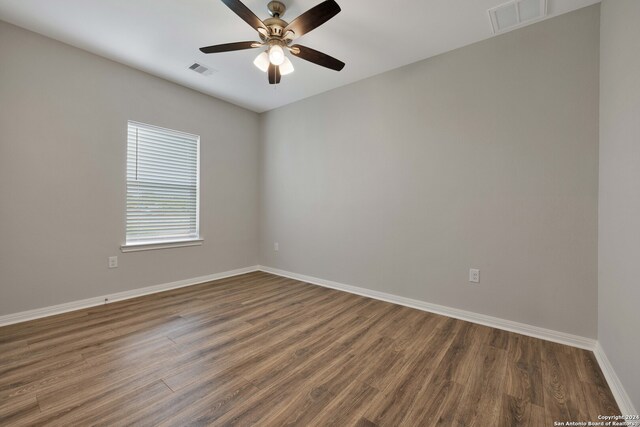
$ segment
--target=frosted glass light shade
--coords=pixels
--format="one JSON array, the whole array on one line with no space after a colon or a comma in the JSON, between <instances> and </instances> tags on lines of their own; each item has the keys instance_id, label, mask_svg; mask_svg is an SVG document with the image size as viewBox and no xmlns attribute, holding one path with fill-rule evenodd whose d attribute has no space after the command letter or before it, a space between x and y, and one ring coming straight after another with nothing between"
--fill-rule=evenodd
<instances>
[{"instance_id":1,"label":"frosted glass light shade","mask_svg":"<svg viewBox=\"0 0 640 427\"><path fill-rule=\"evenodd\" d=\"M280 66L279 65L280 74L284 76L291 73L295 70L294 69L293 65L289 59L285 56L284 60Z\"/></svg>"},{"instance_id":2,"label":"frosted glass light shade","mask_svg":"<svg viewBox=\"0 0 640 427\"><path fill-rule=\"evenodd\" d=\"M256 57L254 61L254 65L262 71L266 73L270 64L269 56L266 51L260 54Z\"/></svg>"},{"instance_id":3,"label":"frosted glass light shade","mask_svg":"<svg viewBox=\"0 0 640 427\"><path fill-rule=\"evenodd\" d=\"M284 62L285 56L284 52L281 46L277 45L274 45L270 47L269 52L269 59L271 63L271 64L279 66L280 65Z\"/></svg>"}]
</instances>

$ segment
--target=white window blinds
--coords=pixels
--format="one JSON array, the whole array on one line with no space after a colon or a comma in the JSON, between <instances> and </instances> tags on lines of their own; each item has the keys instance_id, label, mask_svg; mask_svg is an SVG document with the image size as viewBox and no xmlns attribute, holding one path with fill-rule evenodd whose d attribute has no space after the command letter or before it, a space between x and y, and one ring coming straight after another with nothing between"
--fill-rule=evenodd
<instances>
[{"instance_id":1,"label":"white window blinds","mask_svg":"<svg viewBox=\"0 0 640 427\"><path fill-rule=\"evenodd\" d=\"M126 245L147 244L199 239L199 136L129 121L128 126L126 240Z\"/></svg>"}]
</instances>

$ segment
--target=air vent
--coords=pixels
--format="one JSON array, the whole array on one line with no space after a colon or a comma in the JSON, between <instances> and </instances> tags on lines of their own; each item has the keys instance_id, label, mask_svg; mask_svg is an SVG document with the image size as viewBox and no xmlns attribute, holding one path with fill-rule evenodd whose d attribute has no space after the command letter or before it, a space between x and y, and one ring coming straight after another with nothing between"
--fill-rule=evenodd
<instances>
[{"instance_id":1,"label":"air vent","mask_svg":"<svg viewBox=\"0 0 640 427\"><path fill-rule=\"evenodd\" d=\"M217 71L212 68L196 62L189 66L188 68L200 74L207 76L211 75Z\"/></svg>"},{"instance_id":2,"label":"air vent","mask_svg":"<svg viewBox=\"0 0 640 427\"><path fill-rule=\"evenodd\" d=\"M488 10L494 34L510 30L541 19L545 17L547 13L547 0L515 0Z\"/></svg>"}]
</instances>

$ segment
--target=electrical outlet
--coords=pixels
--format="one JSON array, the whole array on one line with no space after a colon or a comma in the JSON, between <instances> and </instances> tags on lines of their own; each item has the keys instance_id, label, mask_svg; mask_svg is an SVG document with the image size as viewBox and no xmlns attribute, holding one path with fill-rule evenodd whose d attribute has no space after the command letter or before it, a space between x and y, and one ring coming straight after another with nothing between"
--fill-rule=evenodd
<instances>
[{"instance_id":1,"label":"electrical outlet","mask_svg":"<svg viewBox=\"0 0 640 427\"><path fill-rule=\"evenodd\" d=\"M276 242L274 244L274 251L279 251L279 244L280 243Z\"/></svg>"},{"instance_id":2,"label":"electrical outlet","mask_svg":"<svg viewBox=\"0 0 640 427\"><path fill-rule=\"evenodd\" d=\"M117 268L118 266L118 258L117 256L113 256L108 258L108 268L112 269L113 268Z\"/></svg>"},{"instance_id":3,"label":"electrical outlet","mask_svg":"<svg viewBox=\"0 0 640 427\"><path fill-rule=\"evenodd\" d=\"M480 281L480 270L478 269L470 269L469 272L469 282L475 283L479 283Z\"/></svg>"}]
</instances>

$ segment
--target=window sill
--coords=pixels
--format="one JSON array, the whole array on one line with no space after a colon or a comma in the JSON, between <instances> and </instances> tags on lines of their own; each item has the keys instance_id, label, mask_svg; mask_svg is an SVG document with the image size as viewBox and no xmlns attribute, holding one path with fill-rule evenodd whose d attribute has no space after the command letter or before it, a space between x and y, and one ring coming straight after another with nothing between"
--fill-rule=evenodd
<instances>
[{"instance_id":1,"label":"window sill","mask_svg":"<svg viewBox=\"0 0 640 427\"><path fill-rule=\"evenodd\" d=\"M171 241L164 242L146 243L123 245L121 247L121 253L131 252L165 249L181 247L197 246L201 246L203 243L203 239L192 239L194 240Z\"/></svg>"}]
</instances>

